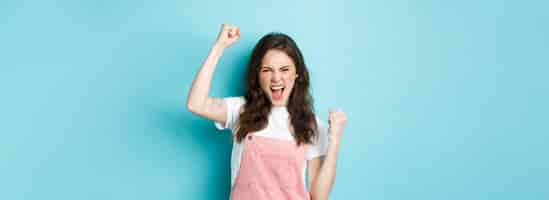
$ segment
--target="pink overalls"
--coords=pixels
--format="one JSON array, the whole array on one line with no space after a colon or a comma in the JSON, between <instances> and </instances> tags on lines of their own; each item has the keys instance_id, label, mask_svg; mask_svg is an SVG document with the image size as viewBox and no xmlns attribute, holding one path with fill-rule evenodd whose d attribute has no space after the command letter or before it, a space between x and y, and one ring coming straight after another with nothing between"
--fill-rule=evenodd
<instances>
[{"instance_id":1,"label":"pink overalls","mask_svg":"<svg viewBox=\"0 0 549 200\"><path fill-rule=\"evenodd\" d=\"M304 145L297 146L295 142L264 137L249 134L243 141L244 148L239 171L231 191L230 200L310 200L309 194L305 190L304 184L302 178L302 172L305 159L305 150Z\"/></svg>"}]
</instances>

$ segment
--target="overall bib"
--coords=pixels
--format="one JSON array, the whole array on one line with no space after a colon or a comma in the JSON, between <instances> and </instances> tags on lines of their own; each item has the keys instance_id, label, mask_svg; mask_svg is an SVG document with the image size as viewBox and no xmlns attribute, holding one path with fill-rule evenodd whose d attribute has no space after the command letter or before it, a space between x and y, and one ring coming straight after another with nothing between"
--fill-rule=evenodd
<instances>
[{"instance_id":1,"label":"overall bib","mask_svg":"<svg viewBox=\"0 0 549 200\"><path fill-rule=\"evenodd\" d=\"M239 170L230 195L230 200L310 200L309 194L305 190L304 184L302 178L302 171L304 166L305 156L305 149L304 145L297 146L295 142L258 136L249 134L246 138L242 140L244 148Z\"/></svg>"}]
</instances>

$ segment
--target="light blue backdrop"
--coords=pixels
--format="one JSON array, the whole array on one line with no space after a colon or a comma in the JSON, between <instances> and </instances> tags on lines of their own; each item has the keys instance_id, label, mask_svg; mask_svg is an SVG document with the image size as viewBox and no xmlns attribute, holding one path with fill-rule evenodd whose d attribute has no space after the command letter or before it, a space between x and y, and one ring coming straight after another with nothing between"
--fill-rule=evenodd
<instances>
[{"instance_id":1,"label":"light blue backdrop","mask_svg":"<svg viewBox=\"0 0 549 200\"><path fill-rule=\"evenodd\" d=\"M226 52L219 64L212 85L211 96L233 96L242 94L242 80L246 62L252 47L262 35L272 31L284 32L294 37L304 54L311 71L317 113L326 120L328 108L339 107L348 113L349 120L341 147L336 184L330 199L367 199L371 200L430 199L549 199L549 128L548 123L549 103L549 13L549 4L543 1L346 1L155 1L104 0L100 1L49 1L3 0L0 7L0 199L179 199L226 199L229 192L229 161L231 147L229 132L217 132L209 121L194 116L185 110L186 96L193 78L215 38L222 22L241 26L241 40Z\"/></svg>"}]
</instances>

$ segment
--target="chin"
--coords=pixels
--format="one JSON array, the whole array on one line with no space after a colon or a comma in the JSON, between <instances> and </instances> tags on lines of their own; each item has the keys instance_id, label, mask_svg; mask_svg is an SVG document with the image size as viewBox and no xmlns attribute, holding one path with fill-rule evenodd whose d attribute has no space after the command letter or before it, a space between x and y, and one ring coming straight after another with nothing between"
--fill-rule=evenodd
<instances>
[{"instance_id":1,"label":"chin","mask_svg":"<svg viewBox=\"0 0 549 200\"><path fill-rule=\"evenodd\" d=\"M287 105L283 99L278 101L271 99L271 102L273 106L285 106Z\"/></svg>"}]
</instances>

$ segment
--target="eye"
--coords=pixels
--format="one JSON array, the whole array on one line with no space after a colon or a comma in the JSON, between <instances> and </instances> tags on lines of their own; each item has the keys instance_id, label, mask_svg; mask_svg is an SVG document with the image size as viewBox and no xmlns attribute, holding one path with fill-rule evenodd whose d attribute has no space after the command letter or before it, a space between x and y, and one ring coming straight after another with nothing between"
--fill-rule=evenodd
<instances>
[{"instance_id":1,"label":"eye","mask_svg":"<svg viewBox=\"0 0 549 200\"><path fill-rule=\"evenodd\" d=\"M285 68L281 70L285 72L288 71L290 70L288 68Z\"/></svg>"}]
</instances>

